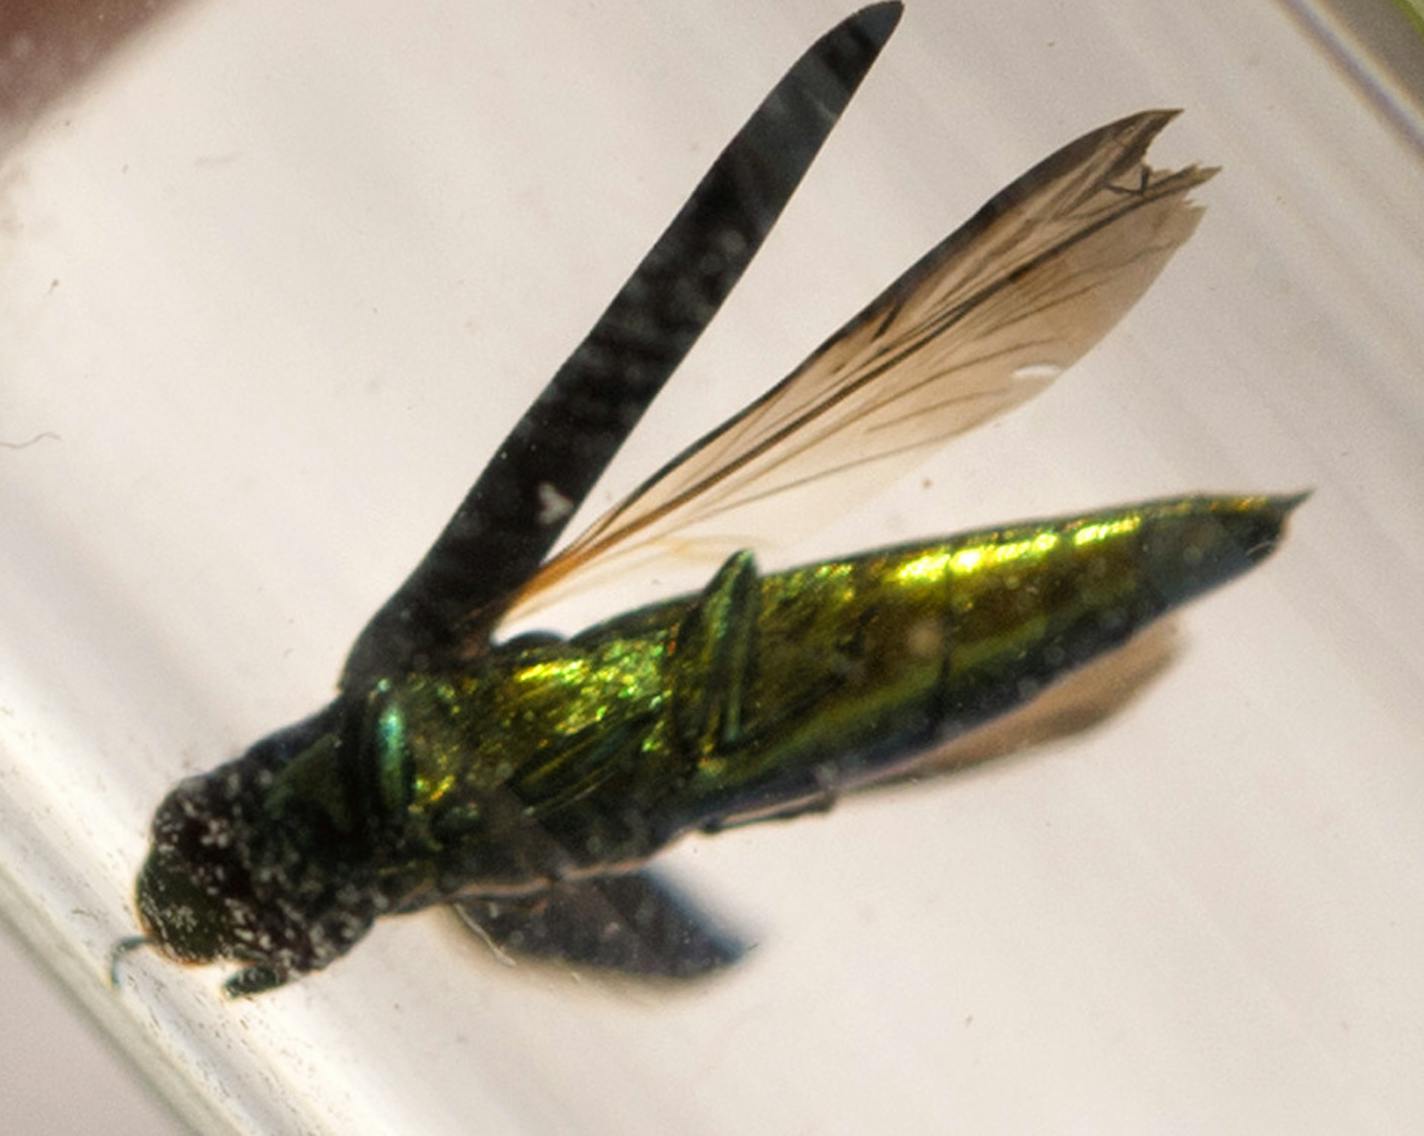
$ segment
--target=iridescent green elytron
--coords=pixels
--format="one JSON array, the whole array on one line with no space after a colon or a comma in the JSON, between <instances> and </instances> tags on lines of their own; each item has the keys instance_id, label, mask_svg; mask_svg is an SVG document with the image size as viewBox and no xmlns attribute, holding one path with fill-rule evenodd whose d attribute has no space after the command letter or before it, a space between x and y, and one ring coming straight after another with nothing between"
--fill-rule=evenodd
<instances>
[{"instance_id":1,"label":"iridescent green elytron","mask_svg":"<svg viewBox=\"0 0 1424 1136\"><path fill-rule=\"evenodd\" d=\"M463 891L525 893L615 865L640 863L682 833L825 806L828 797L1021 704L1066 671L1125 641L1169 608L1251 566L1273 547L1294 499L1187 498L885 550L762 577L746 553L731 558L704 593L619 617L565 642L514 644L460 675L411 674L378 683L359 710L376 788L362 815L381 814L396 838L381 856L389 878L402 880L387 900L402 907L411 894L448 900ZM308 804L321 810L335 769L324 768ZM298 758L284 777L311 777ZM325 768L333 762L329 747L311 758Z\"/></svg>"},{"instance_id":2,"label":"iridescent green elytron","mask_svg":"<svg viewBox=\"0 0 1424 1136\"><path fill-rule=\"evenodd\" d=\"M1134 302L1197 222L1186 196L1211 170L1153 171L1142 156L1171 113L1146 111L1083 136L1012 184L837 333L784 383L676 459L558 555L545 559L568 511L540 507L551 498L577 503L725 296L894 26L900 6L881 3L843 22L807 53L732 144L598 326L520 423L430 553L354 645L337 699L315 716L261 740L239 759L178 785L159 808L136 896L145 939L178 961L237 963L228 993L253 994L325 966L348 951L378 917L446 903L503 948L658 974L694 974L728 962L737 953L643 866L678 837L826 807L840 793L903 772L940 745L1019 709L1078 667L1122 645L1166 612L1252 567L1273 550L1299 497L1190 496L940 538L762 575L750 550L729 555L701 592L624 613L574 636L493 637L503 619L635 550L642 558L760 507L830 484L860 463L917 449L1011 408L1090 348Z\"/></svg>"}]
</instances>

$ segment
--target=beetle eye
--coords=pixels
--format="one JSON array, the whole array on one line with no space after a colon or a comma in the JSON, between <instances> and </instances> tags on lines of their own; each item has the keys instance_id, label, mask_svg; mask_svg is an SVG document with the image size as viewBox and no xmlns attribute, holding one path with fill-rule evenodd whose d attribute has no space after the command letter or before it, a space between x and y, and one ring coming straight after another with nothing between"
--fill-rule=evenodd
<instances>
[{"instance_id":1,"label":"beetle eye","mask_svg":"<svg viewBox=\"0 0 1424 1136\"><path fill-rule=\"evenodd\" d=\"M138 941L151 944L165 954L182 962L199 963L210 961L224 952L227 938L227 922L223 905L197 882L190 866L172 853L160 848L150 855L141 872L136 891L136 905L145 937Z\"/></svg>"}]
</instances>

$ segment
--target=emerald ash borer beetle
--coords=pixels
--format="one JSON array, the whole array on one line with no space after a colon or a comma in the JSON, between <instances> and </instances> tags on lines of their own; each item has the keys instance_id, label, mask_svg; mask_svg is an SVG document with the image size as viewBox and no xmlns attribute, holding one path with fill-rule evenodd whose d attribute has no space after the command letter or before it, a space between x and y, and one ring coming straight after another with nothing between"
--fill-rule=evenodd
<instances>
[{"instance_id":1,"label":"emerald ash borer beetle","mask_svg":"<svg viewBox=\"0 0 1424 1136\"><path fill-rule=\"evenodd\" d=\"M1122 646L1176 606L1244 572L1273 552L1299 496L1193 495L944 536L763 574L746 544L734 544L699 593L651 603L565 638L543 633L499 639L500 627L554 594L609 570L653 574L656 557L746 534L749 513L805 509L803 493L888 478L885 469L1029 399L1108 332L1193 231L1200 213L1188 198L1213 169L1154 170L1144 154L1175 111L1142 111L1082 135L1003 189L764 395L676 457L552 557L565 523L739 278L900 18L900 4L882 2L851 16L811 47L753 114L581 344L515 426L428 553L353 644L334 700L309 718L260 740L238 759L177 784L158 808L136 892L142 939L180 963L232 963L228 994L255 995L327 966L350 950L378 918L447 903L502 949L661 975L693 975L727 964L740 949L645 865L678 837L821 809L839 793L904 772L937 747L1024 708L1090 660Z\"/></svg>"}]
</instances>

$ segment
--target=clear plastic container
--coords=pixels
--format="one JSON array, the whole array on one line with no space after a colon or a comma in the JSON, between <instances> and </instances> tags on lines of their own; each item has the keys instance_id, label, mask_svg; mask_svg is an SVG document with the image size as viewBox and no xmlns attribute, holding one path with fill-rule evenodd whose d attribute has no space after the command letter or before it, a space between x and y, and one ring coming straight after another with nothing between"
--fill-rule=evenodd
<instances>
[{"instance_id":1,"label":"clear plastic container","mask_svg":"<svg viewBox=\"0 0 1424 1136\"><path fill-rule=\"evenodd\" d=\"M1275 560L1187 613L1176 663L1101 730L1054 750L850 802L829 815L684 843L665 858L673 871L758 944L744 964L717 981L677 991L502 964L439 911L387 922L331 970L245 1003L219 998L220 975L135 953L111 990L107 951L134 928L129 898L152 810L168 786L323 702L352 636L423 551L509 425L575 344L746 113L845 6L717 1L668 7L624 4L233 5L162 7L11 140L0 171L0 887L8 921L187 1121L202 1132L1253 1131L1409 1130L1424 1117L1424 871L1424 495L1424 180L1417 115L1388 85L1353 82L1371 67L1307 5L910 3L906 17L755 265L597 493L596 508L779 377L865 300L1017 173L1080 132L1146 106L1187 108L1153 150L1159 162L1222 164L1201 229L1121 327L1039 401L954 445L852 517L833 518L802 555L1193 490L1316 491Z\"/></svg>"}]
</instances>

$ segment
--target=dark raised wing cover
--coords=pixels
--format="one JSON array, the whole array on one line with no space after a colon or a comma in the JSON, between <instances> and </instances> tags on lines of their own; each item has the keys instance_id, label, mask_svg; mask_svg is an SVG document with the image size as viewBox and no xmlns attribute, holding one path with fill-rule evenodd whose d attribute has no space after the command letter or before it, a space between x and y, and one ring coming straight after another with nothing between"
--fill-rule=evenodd
<instances>
[{"instance_id":1,"label":"dark raised wing cover","mask_svg":"<svg viewBox=\"0 0 1424 1136\"><path fill-rule=\"evenodd\" d=\"M883 3L866 8L836 26L808 50L765 99L714 164L589 333L521 418L419 565L365 627L348 656L340 685L348 687L408 668L419 658L437 658L490 632L510 595L535 571L597 479L741 276L898 22L901 4ZM551 492L569 505L557 511L543 507Z\"/></svg>"}]
</instances>

